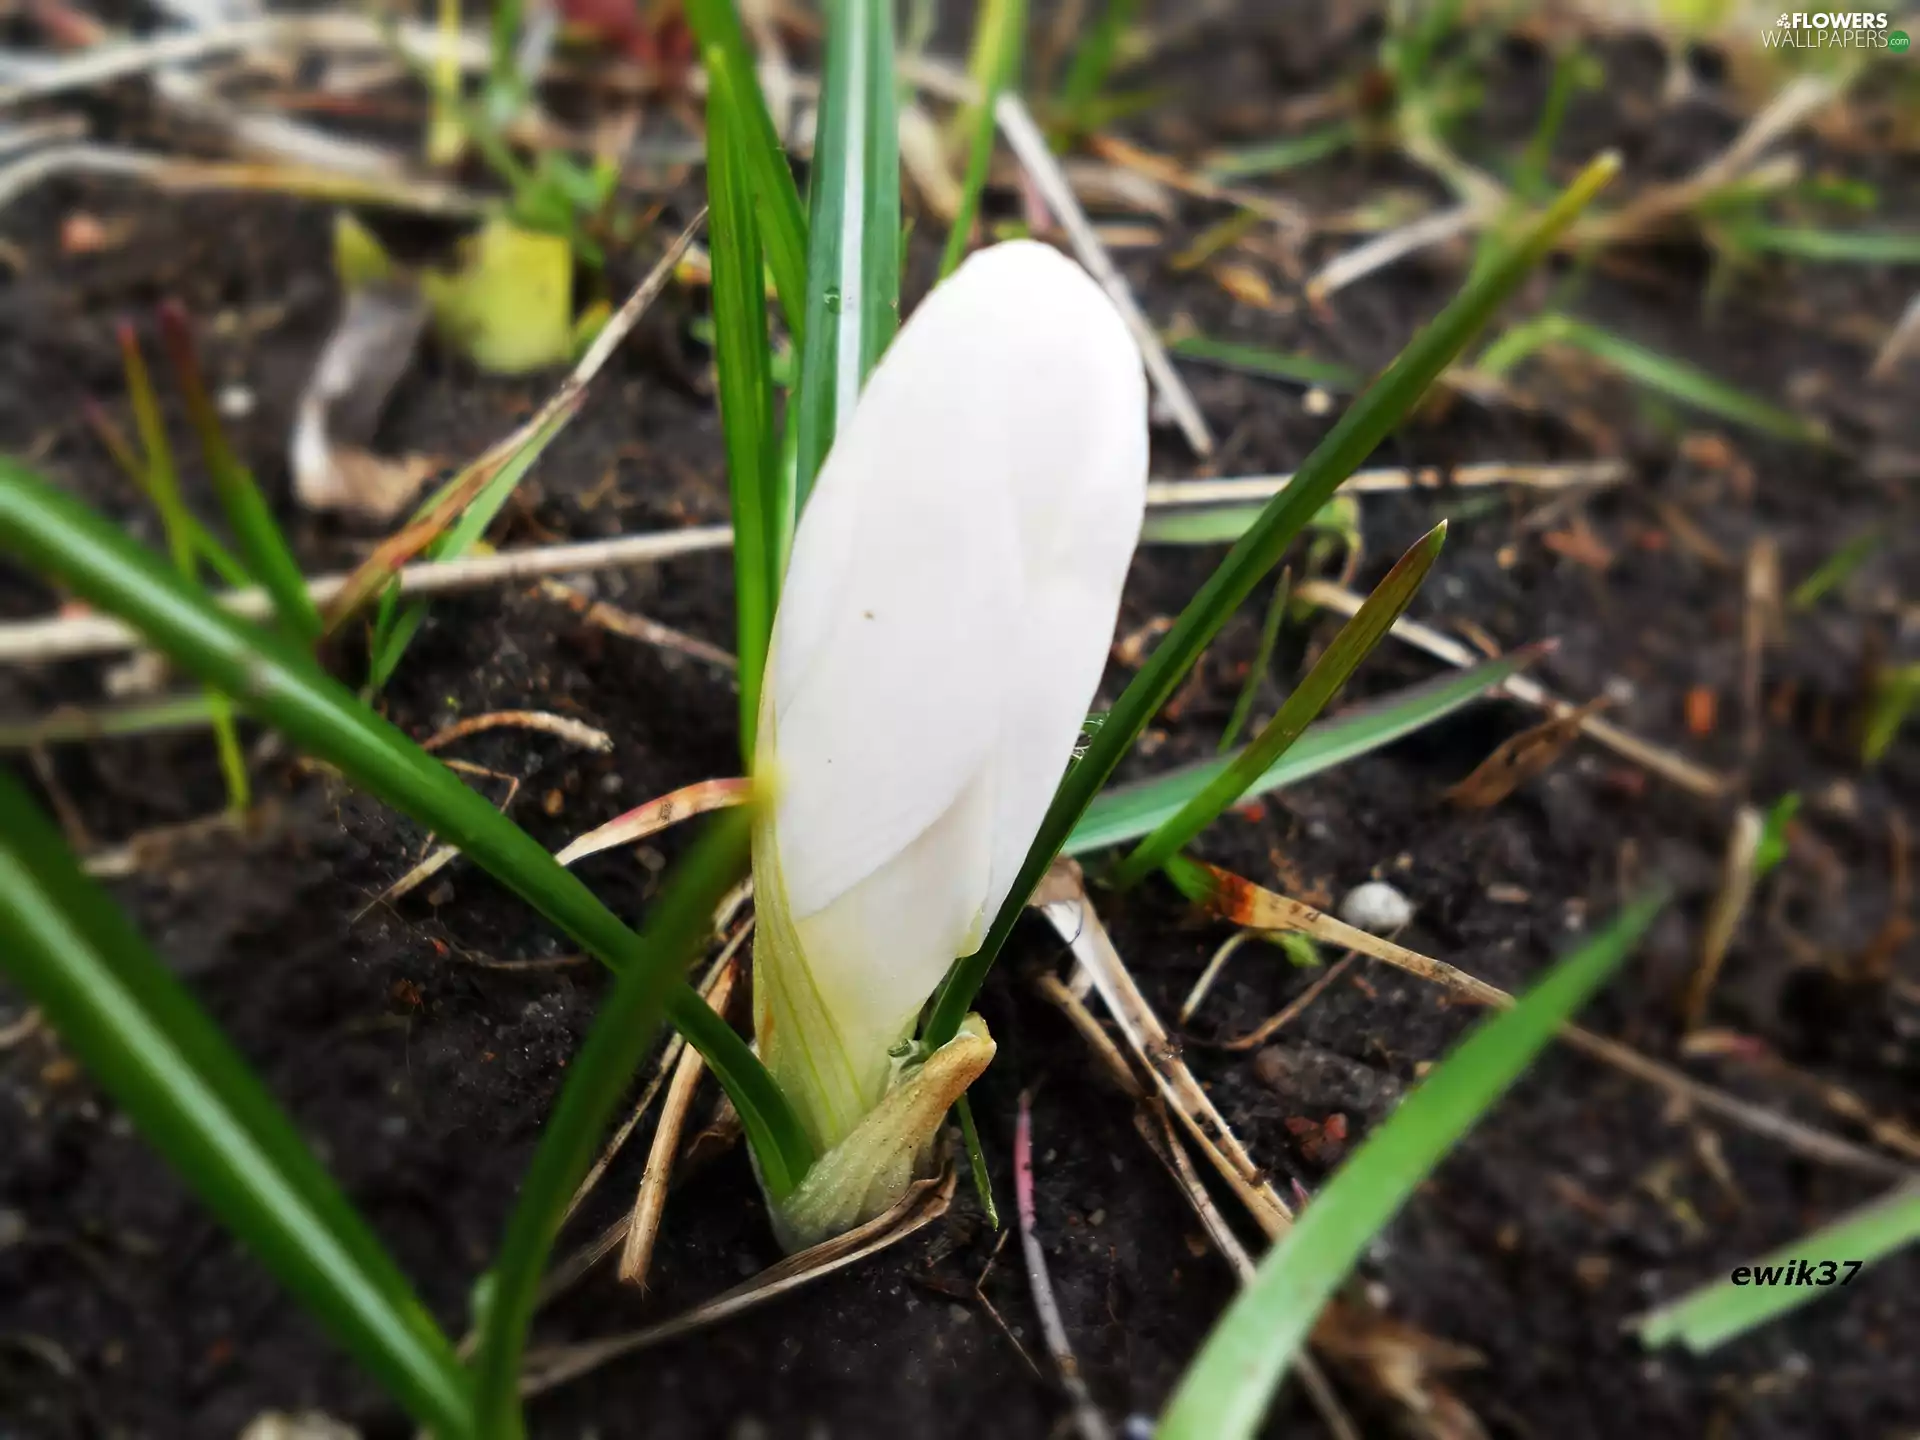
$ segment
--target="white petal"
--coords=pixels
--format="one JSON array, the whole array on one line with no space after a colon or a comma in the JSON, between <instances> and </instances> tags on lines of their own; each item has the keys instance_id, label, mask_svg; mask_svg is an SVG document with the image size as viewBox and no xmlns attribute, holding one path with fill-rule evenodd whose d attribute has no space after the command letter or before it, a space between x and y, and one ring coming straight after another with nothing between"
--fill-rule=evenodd
<instances>
[{"instance_id":1,"label":"white petal","mask_svg":"<svg viewBox=\"0 0 1920 1440\"><path fill-rule=\"evenodd\" d=\"M890 1068L887 1051L907 1035L923 1004L957 955L977 948L984 924L981 902L988 885L992 848L990 795L983 787L972 786L940 818L882 867L819 911L795 921L795 931L823 1006L836 1022L862 1103L870 1108L884 1092Z\"/></svg>"},{"instance_id":2,"label":"white petal","mask_svg":"<svg viewBox=\"0 0 1920 1440\"><path fill-rule=\"evenodd\" d=\"M1146 391L1136 346L1110 302L1081 268L1039 243L1015 242L978 253L922 304L895 339L829 457L800 526L776 624L762 762L779 788L774 827L787 898L811 971L851 1053L896 1039L956 955L971 952L1034 834L1097 688L1145 501Z\"/></svg>"}]
</instances>

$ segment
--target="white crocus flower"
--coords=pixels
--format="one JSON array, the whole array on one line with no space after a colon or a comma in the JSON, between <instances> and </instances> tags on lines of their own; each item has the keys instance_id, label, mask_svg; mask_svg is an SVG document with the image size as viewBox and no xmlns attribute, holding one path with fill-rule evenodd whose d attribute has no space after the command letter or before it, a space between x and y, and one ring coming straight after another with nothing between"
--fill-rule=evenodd
<instances>
[{"instance_id":1,"label":"white crocus flower","mask_svg":"<svg viewBox=\"0 0 1920 1440\"><path fill-rule=\"evenodd\" d=\"M1145 504L1147 389L1136 346L1115 308L1082 269L1038 242L1012 242L980 251L928 297L896 336L827 458L797 533L776 621L759 729L759 769L771 777L778 798L756 836L756 1031L760 1050L824 1155L780 1217L788 1243L805 1243L879 1213L905 1190L947 1107L993 1055L978 1019L918 1069L896 1065L921 1009L955 959L975 951L1010 887L1069 759L1101 677Z\"/></svg>"}]
</instances>

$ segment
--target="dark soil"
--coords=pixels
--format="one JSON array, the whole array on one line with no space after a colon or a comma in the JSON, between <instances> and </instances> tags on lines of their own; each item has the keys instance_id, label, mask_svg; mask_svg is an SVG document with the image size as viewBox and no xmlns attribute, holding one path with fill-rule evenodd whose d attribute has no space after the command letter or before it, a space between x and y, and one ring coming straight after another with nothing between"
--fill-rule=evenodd
<instances>
[{"instance_id":1,"label":"dark soil","mask_svg":"<svg viewBox=\"0 0 1920 1440\"><path fill-rule=\"evenodd\" d=\"M1821 1081L1893 1119L1919 1116L1920 955L1900 931L1891 856L1920 789L1920 751L1909 738L1863 773L1853 739L1864 667L1898 645L1899 586L1920 559L1914 374L1875 388L1860 378L1912 279L1875 269L1776 268L1738 284L1708 313L1704 255L1681 245L1603 265L1578 301L1582 314L1828 421L1832 451L1760 441L1652 406L1611 382L1539 368L1540 414L1452 403L1407 426L1375 463L1585 458L1602 439L1632 460L1632 482L1548 517L1521 491L1367 497L1363 584L1442 515L1455 520L1445 556L1414 613L1444 628L1469 621L1504 646L1557 635L1539 676L1565 696L1615 695L1611 719L1745 781L1757 804L1794 789L1807 798L1792 852L1733 948L1707 1018L1774 1062L1679 1055L1679 1010L1730 815L1591 745L1489 812L1459 812L1438 795L1533 716L1494 702L1218 825L1202 851L1252 878L1328 904L1371 875L1392 879L1418 907L1406 944L1517 989L1650 874L1681 892L1639 956L1586 1015L1591 1025L1757 1102L1866 1142L1862 1127L1821 1102ZM1705 1358L1643 1352L1622 1321L1871 1197L1886 1180L1812 1163L1766 1139L1678 1112L1661 1093L1567 1051L1550 1052L1424 1188L1364 1263L1355 1295L1483 1360L1444 1379L1494 1436L1896 1437L1920 1426L1920 1251L1886 1261L1846 1289ZM420 829L268 748L257 755L258 830L157 847L114 892L254 1063L454 1334L603 983L594 965L489 969L562 951L539 920L470 867L392 907L367 905L421 854ZM262 1409L323 1408L384 1437L405 1422L192 1199L44 1030L0 1052L0 1438L234 1436ZM366 532L291 514L281 454L297 389L334 312L324 208L266 197L168 199L116 184L56 182L9 205L3 233L25 264L0 270L0 443L158 540L83 423L85 397L126 414L112 324L178 295L204 323L212 368L260 400L237 432L315 572L364 552ZM709 1332L611 1365L533 1406L540 1436L1050 1436L1065 1415L1013 1245L975 1290L999 1243L964 1184L949 1216L896 1249ZM1109 1415L1153 1414L1232 1292L1232 1279L1074 1033L1025 983L1062 948L1034 921L1020 932L980 1003L1001 1050L974 1099L1003 1204L1018 1092L1033 1088L1040 1223L1069 1330ZM522 779L515 817L552 846L640 800L735 768L733 690L711 666L597 631L537 594L506 591L441 601L383 703L412 734L497 708L545 708L604 727L617 746L603 758L515 730L464 741L458 756ZM1257 945L1242 951L1195 1021L1185 1054L1260 1162L1308 1192L1473 1019L1428 986L1379 967L1351 971L1263 1053L1220 1050L1312 979ZM725 518L725 486L705 354L686 334L701 299L673 291L654 308L504 523L509 544L654 530ZM1168 93L1131 131L1180 153L1272 133L1283 102L1363 65L1368 40L1250 3L1136 77ZM1324 315L1249 310L1164 257L1225 213L1187 203L1161 251L1121 256L1152 317L1378 367L1458 285L1464 256L1403 264L1337 295ZM541 1341L608 1334L674 1314L778 1258L745 1157L735 1149L676 1190L648 1293L594 1279L541 1317ZM223 791L204 733L61 748L48 773L96 846L217 812ZM1576 103L1560 160L1619 144L1635 176L1676 174L1726 143L1741 116L1713 95L1667 104L1658 49L1630 39L1604 49L1610 85ZM1756 538L1777 541L1789 584L1864 529L1893 541L1834 599L1795 615L1768 657L1759 755L1745 764L1740 679L1743 560ZM459 458L479 451L551 382L492 382L432 353L402 383L381 443ZM1194 368L1188 378L1224 445L1217 474L1288 470L1327 428L1292 387ZM1158 884L1102 909L1149 997L1168 1019L1224 934ZM726 646L733 638L727 560L715 555L596 577L602 597ZM1250 605L1130 767L1140 774L1211 751L1254 647L1260 615ZM1509 154L1530 129L1550 62L1517 41L1494 56L1482 141ZM1313 214L1427 180L1390 158L1345 159L1302 171L1285 190ZM1122 632L1178 609L1217 554L1150 548L1137 561ZM98 662L0 674L0 706L10 718L101 696ZM1808 161L1876 184L1888 225L1920 209L1914 159L1808 147ZM619 911L640 914L678 838L595 859L582 872ZM1352 699L1424 679L1435 663L1391 646L1369 661ZM581 1241L625 1206L643 1162L632 1146L566 1243ZM61 221L82 210L126 231L104 254L64 255ZM1341 1391L1369 1434L1397 1432L1396 1407L1350 1380ZM0 616L43 613L54 596L2 571ZM1269 706L1324 624L1294 628L1263 696ZM1270 1433L1324 1433L1292 1387ZM1156 474L1195 473L1176 431L1157 433ZM1707 734L1690 732L1688 691L1717 699ZM1586 533L1612 558L1602 569L1568 556Z\"/></svg>"}]
</instances>

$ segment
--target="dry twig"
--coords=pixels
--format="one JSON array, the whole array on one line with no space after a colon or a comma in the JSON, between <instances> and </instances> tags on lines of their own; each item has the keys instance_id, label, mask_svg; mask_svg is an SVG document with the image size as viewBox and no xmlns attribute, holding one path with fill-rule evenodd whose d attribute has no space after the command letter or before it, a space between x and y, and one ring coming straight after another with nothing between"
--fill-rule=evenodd
<instances>
[{"instance_id":1,"label":"dry twig","mask_svg":"<svg viewBox=\"0 0 1920 1440\"><path fill-rule=\"evenodd\" d=\"M1013 1154L1016 1198L1022 1246L1034 1304L1049 1351L1071 1402L1075 1424L1084 1440L1110 1440L1111 1431L1092 1398L1073 1351L1056 1300L1036 1226L1031 1137L1031 1093L1023 1090L1020 1095Z\"/></svg>"}]
</instances>

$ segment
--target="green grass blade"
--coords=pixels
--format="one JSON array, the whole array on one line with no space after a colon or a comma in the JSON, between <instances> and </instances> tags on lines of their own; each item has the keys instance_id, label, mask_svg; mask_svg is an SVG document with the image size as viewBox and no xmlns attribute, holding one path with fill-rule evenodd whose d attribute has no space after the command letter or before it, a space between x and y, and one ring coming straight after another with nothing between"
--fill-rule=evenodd
<instances>
[{"instance_id":1,"label":"green grass blade","mask_svg":"<svg viewBox=\"0 0 1920 1440\"><path fill-rule=\"evenodd\" d=\"M699 44L712 96L728 108L758 207L769 267L789 331L799 340L805 332L808 264L808 242L805 210L758 81L754 63L732 0L686 0L685 14Z\"/></svg>"},{"instance_id":2,"label":"green grass blade","mask_svg":"<svg viewBox=\"0 0 1920 1440\"><path fill-rule=\"evenodd\" d=\"M0 968L35 1003L145 1136L221 1220L417 1420L451 1439L473 1433L467 1380L447 1340L378 1241L303 1142L296 1128L238 1054L103 890L82 875L52 826L11 778L0 774Z\"/></svg>"},{"instance_id":3,"label":"green grass blade","mask_svg":"<svg viewBox=\"0 0 1920 1440\"><path fill-rule=\"evenodd\" d=\"M1264 502L1157 507L1148 511L1140 536L1142 544L1207 545L1236 542L1257 524L1266 508ZM1352 496L1335 495L1305 526L1352 542L1357 525Z\"/></svg>"},{"instance_id":4,"label":"green grass blade","mask_svg":"<svg viewBox=\"0 0 1920 1440\"><path fill-rule=\"evenodd\" d=\"M1599 63L1579 48L1570 48L1557 55L1554 71L1539 120L1515 169L1512 186L1518 198L1529 203L1537 202L1549 190L1548 165L1572 98L1577 90L1597 87L1604 79Z\"/></svg>"},{"instance_id":5,"label":"green grass blade","mask_svg":"<svg viewBox=\"0 0 1920 1440\"><path fill-rule=\"evenodd\" d=\"M451 560L470 551L481 539L527 474L577 413L575 406L564 406L526 437L523 443L499 465L497 471L445 531L425 546L422 553L430 561ZM388 585L382 592L375 614L369 645L369 686L376 692L386 685L427 616L428 606L422 600L402 605L396 586ZM494 463L491 451L452 477L416 510L416 516L426 514L439 499L461 487L477 466Z\"/></svg>"},{"instance_id":6,"label":"green grass blade","mask_svg":"<svg viewBox=\"0 0 1920 1440\"><path fill-rule=\"evenodd\" d=\"M1239 1440L1257 1433L1269 1400L1308 1336L1323 1306L1365 1250L1437 1164L1508 1088L1556 1032L1625 959L1660 909L1662 898L1653 895L1630 904L1610 925L1560 962L1509 1010L1484 1023L1428 1075L1317 1194L1223 1315L1179 1385L1155 1433L1159 1440Z\"/></svg>"},{"instance_id":7,"label":"green grass blade","mask_svg":"<svg viewBox=\"0 0 1920 1440\"><path fill-rule=\"evenodd\" d=\"M1512 328L1486 349L1475 368L1496 377L1546 345L1564 345L1581 350L1657 396L1678 401L1713 416L1778 438L1821 445L1829 439L1823 425L1746 393L1698 367L1626 339L1594 325L1560 314L1545 314Z\"/></svg>"},{"instance_id":8,"label":"green grass blade","mask_svg":"<svg viewBox=\"0 0 1920 1440\"><path fill-rule=\"evenodd\" d=\"M288 633L304 643L312 643L320 633L321 621L298 563L251 473L240 461L228 441L204 381L187 314L179 304L170 301L159 308L161 339L167 350L218 499L250 573L272 598L276 614Z\"/></svg>"},{"instance_id":9,"label":"green grass blade","mask_svg":"<svg viewBox=\"0 0 1920 1440\"><path fill-rule=\"evenodd\" d=\"M770 346L762 281L762 249L756 216L732 116L725 105L708 98L708 181L716 369L733 526L734 583L740 687L739 731L744 765L752 769L762 680L781 583L789 514L776 456L773 430Z\"/></svg>"},{"instance_id":10,"label":"green grass blade","mask_svg":"<svg viewBox=\"0 0 1920 1440\"><path fill-rule=\"evenodd\" d=\"M1255 146L1214 152L1205 158L1205 174L1216 180L1230 180L1277 175L1338 153L1356 143L1357 131L1350 122L1340 122L1302 134Z\"/></svg>"},{"instance_id":11,"label":"green grass blade","mask_svg":"<svg viewBox=\"0 0 1920 1440\"><path fill-rule=\"evenodd\" d=\"M1121 889L1132 885L1180 851L1223 812L1235 804L1279 760L1346 683L1362 661L1377 646L1414 597L1438 557L1446 535L1444 521L1405 554L1346 624L1261 733L1173 816L1157 827L1113 872L1112 883Z\"/></svg>"},{"instance_id":12,"label":"green grass blade","mask_svg":"<svg viewBox=\"0 0 1920 1440\"><path fill-rule=\"evenodd\" d=\"M1874 678L1862 730L1861 748L1863 763L1869 766L1876 765L1911 718L1920 711L1920 663L1884 666Z\"/></svg>"},{"instance_id":13,"label":"green grass blade","mask_svg":"<svg viewBox=\"0 0 1920 1440\"><path fill-rule=\"evenodd\" d=\"M1142 545L1168 545L1201 546L1230 544L1240 539L1258 522L1265 509L1263 502L1237 504L1155 508L1148 511L1142 528L1141 541Z\"/></svg>"},{"instance_id":14,"label":"green grass blade","mask_svg":"<svg viewBox=\"0 0 1920 1440\"><path fill-rule=\"evenodd\" d=\"M1074 55L1060 93L1059 110L1066 123L1076 131L1087 130L1089 113L1106 85L1126 31L1138 8L1139 0L1106 0Z\"/></svg>"},{"instance_id":15,"label":"green grass blade","mask_svg":"<svg viewBox=\"0 0 1920 1440\"><path fill-rule=\"evenodd\" d=\"M852 414L862 384L897 328L901 246L897 99L891 0L831 0L827 8L827 41L810 198L807 312L797 399L798 462L796 505L802 511L818 471L837 434Z\"/></svg>"},{"instance_id":16,"label":"green grass blade","mask_svg":"<svg viewBox=\"0 0 1920 1440\"><path fill-rule=\"evenodd\" d=\"M1591 164L1515 245L1436 316L1354 404L1299 467L1292 482L1268 503L1263 519L1234 546L1123 693L1084 756L1068 772L1047 813L1020 872L978 952L958 962L935 1004L924 1039L937 1045L951 1038L1035 886L1142 729L1172 694L1198 656L1345 479L1399 423L1619 167L1618 157L1609 155Z\"/></svg>"},{"instance_id":17,"label":"green grass blade","mask_svg":"<svg viewBox=\"0 0 1920 1440\"><path fill-rule=\"evenodd\" d=\"M1808 227L1781 226L1755 221L1726 227L1724 233L1737 249L1783 255L1806 260L1861 264L1920 265L1920 232L1837 231Z\"/></svg>"},{"instance_id":18,"label":"green grass blade","mask_svg":"<svg viewBox=\"0 0 1920 1440\"><path fill-rule=\"evenodd\" d=\"M991 1229L998 1231L1000 1227L1000 1218L992 1187L987 1162L971 1107L969 1095L963 1092L956 1101L953 1110L960 1123L972 1180L983 1211Z\"/></svg>"},{"instance_id":19,"label":"green grass blade","mask_svg":"<svg viewBox=\"0 0 1920 1440\"><path fill-rule=\"evenodd\" d=\"M178 486L178 473L144 357L131 325L123 322L117 330L130 397L145 460L146 489L160 515L174 568L189 587L199 587L194 535L199 525L186 508ZM250 809L250 781L227 699L209 693L210 719L230 810L239 815Z\"/></svg>"},{"instance_id":20,"label":"green grass blade","mask_svg":"<svg viewBox=\"0 0 1920 1440\"><path fill-rule=\"evenodd\" d=\"M1847 541L1810 573L1791 593L1789 604L1794 610L1808 610L1849 577L1891 538L1886 530L1867 530Z\"/></svg>"},{"instance_id":21,"label":"green grass blade","mask_svg":"<svg viewBox=\"0 0 1920 1440\"><path fill-rule=\"evenodd\" d=\"M152 498L145 466L125 437L101 406L89 398L82 403L85 417L118 469L144 494ZM190 511L183 514L195 555L232 588L247 589L258 583L256 578Z\"/></svg>"},{"instance_id":22,"label":"green grass blade","mask_svg":"<svg viewBox=\"0 0 1920 1440\"><path fill-rule=\"evenodd\" d=\"M1701 1287L1643 1316L1634 1326L1643 1345L1653 1349L1677 1342L1701 1355L1850 1281L1859 1270L1920 1239L1920 1184L1910 1183L1733 1272L1741 1281L1730 1278ZM1803 1261L1809 1266L1810 1278L1802 1283L1761 1281L1747 1271L1772 1270L1795 1278Z\"/></svg>"},{"instance_id":23,"label":"green grass blade","mask_svg":"<svg viewBox=\"0 0 1920 1440\"><path fill-rule=\"evenodd\" d=\"M327 760L375 796L423 824L485 869L617 973L635 961L638 938L575 876L458 777L280 637L237 620L174 576L148 552L81 504L14 463L0 457L0 546L136 628L150 644L315 755ZM782 1093L746 1044L683 982L668 995L668 1016L706 1058L736 1104L769 1189L779 1194L797 1182L813 1159L810 1143Z\"/></svg>"},{"instance_id":24,"label":"green grass blade","mask_svg":"<svg viewBox=\"0 0 1920 1440\"><path fill-rule=\"evenodd\" d=\"M1283 571L1275 587L1263 620L1258 647L1217 748L1223 755L1232 750L1250 719L1261 682L1270 670L1273 652L1286 614L1291 593L1291 567Z\"/></svg>"},{"instance_id":25,"label":"green grass blade","mask_svg":"<svg viewBox=\"0 0 1920 1440\"><path fill-rule=\"evenodd\" d=\"M1299 740L1243 793L1254 797L1295 784L1390 744L1440 720L1482 696L1535 658L1538 651L1518 650L1500 659L1416 685L1309 727ZM1231 757L1201 762L1103 791L1086 810L1061 850L1067 856L1079 856L1143 837L1168 820L1224 770Z\"/></svg>"},{"instance_id":26,"label":"green grass blade","mask_svg":"<svg viewBox=\"0 0 1920 1440\"><path fill-rule=\"evenodd\" d=\"M985 0L977 20L970 73L981 99L969 109L970 133L968 161L962 184L960 201L944 249L937 278L946 279L963 259L975 227L997 137L995 103L1002 92L1017 85L1020 59L1027 23L1026 0Z\"/></svg>"},{"instance_id":27,"label":"green grass blade","mask_svg":"<svg viewBox=\"0 0 1920 1440\"><path fill-rule=\"evenodd\" d=\"M203 727L212 723L218 699L203 692L89 710L61 707L37 720L0 724L0 751L30 750L42 745L79 742Z\"/></svg>"},{"instance_id":28,"label":"green grass blade","mask_svg":"<svg viewBox=\"0 0 1920 1440\"><path fill-rule=\"evenodd\" d=\"M568 1068L567 1079L528 1168L492 1274L492 1287L474 1363L475 1401L481 1440L517 1440L524 1434L518 1394L520 1362L545 1263L577 1186L588 1170L608 1122L630 1084L659 1023L667 991L710 930L716 905L746 867L751 808L718 816L652 908L634 957L601 1003L588 1036Z\"/></svg>"},{"instance_id":29,"label":"green grass blade","mask_svg":"<svg viewBox=\"0 0 1920 1440\"><path fill-rule=\"evenodd\" d=\"M131 323L123 322L116 328L136 431L143 454L142 467L146 491L161 518L169 553L177 573L192 582L197 572L191 535L192 522L179 490L177 471L146 362Z\"/></svg>"},{"instance_id":30,"label":"green grass blade","mask_svg":"<svg viewBox=\"0 0 1920 1440\"><path fill-rule=\"evenodd\" d=\"M1365 374L1344 364L1252 344L1215 339L1201 335L1190 335L1171 342L1167 348L1173 356L1244 373L1320 387L1340 393L1358 392L1366 382Z\"/></svg>"}]
</instances>

